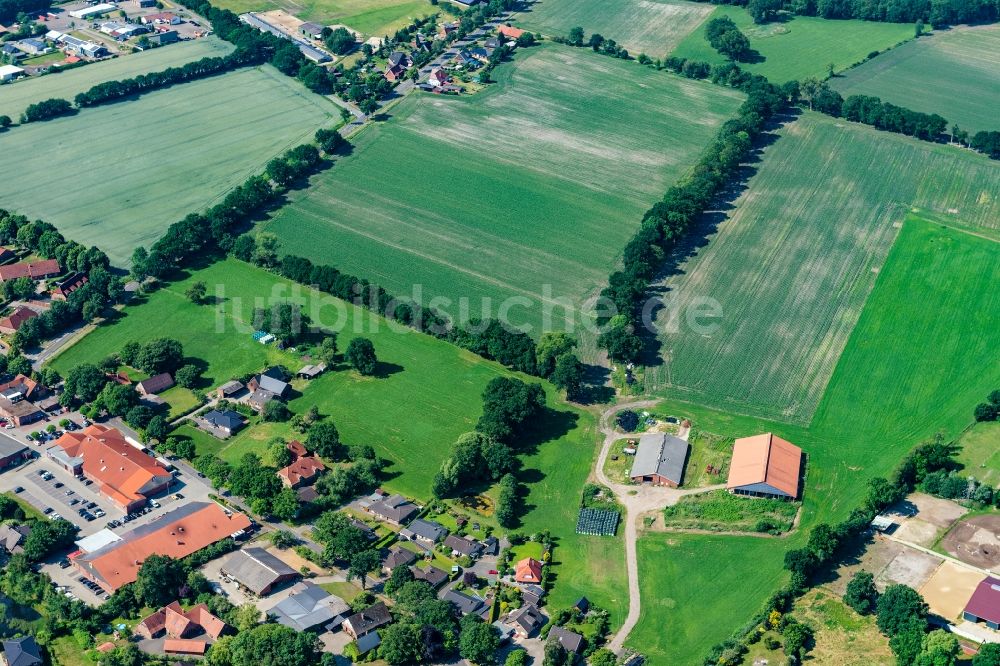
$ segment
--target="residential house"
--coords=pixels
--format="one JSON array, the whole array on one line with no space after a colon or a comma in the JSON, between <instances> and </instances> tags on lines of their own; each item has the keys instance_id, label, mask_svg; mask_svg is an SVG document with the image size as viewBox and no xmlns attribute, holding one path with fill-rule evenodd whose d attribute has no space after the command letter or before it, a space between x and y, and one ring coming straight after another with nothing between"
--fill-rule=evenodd
<instances>
[{"instance_id":1,"label":"residential house","mask_svg":"<svg viewBox=\"0 0 1000 666\"><path fill-rule=\"evenodd\" d=\"M410 45L416 50L424 52L429 52L432 48L432 42L425 37L422 33L416 33Z\"/></svg>"},{"instance_id":2,"label":"residential house","mask_svg":"<svg viewBox=\"0 0 1000 666\"><path fill-rule=\"evenodd\" d=\"M418 507L402 496L397 494L373 503L368 507L368 511L384 521L394 525L401 525L418 512Z\"/></svg>"},{"instance_id":3,"label":"residential house","mask_svg":"<svg viewBox=\"0 0 1000 666\"><path fill-rule=\"evenodd\" d=\"M568 652L572 654L580 654L584 646L584 636L559 626L553 626L549 631L548 640L557 642Z\"/></svg>"},{"instance_id":4,"label":"residential house","mask_svg":"<svg viewBox=\"0 0 1000 666\"><path fill-rule=\"evenodd\" d=\"M416 553L398 546L393 546L389 551L383 562L382 568L383 572L387 575L391 574L393 570L401 566L407 566L417 559Z\"/></svg>"},{"instance_id":5,"label":"residential house","mask_svg":"<svg viewBox=\"0 0 1000 666\"><path fill-rule=\"evenodd\" d=\"M216 396L220 399L232 399L244 390L245 386L239 381L233 380L225 383L216 389Z\"/></svg>"},{"instance_id":6,"label":"residential house","mask_svg":"<svg viewBox=\"0 0 1000 666\"><path fill-rule=\"evenodd\" d=\"M72 474L85 476L96 484L99 491L127 513L131 513L145 505L149 497L167 491L174 478L156 459L130 444L122 433L116 429L98 424L93 424L80 431L65 432L46 453L53 460Z\"/></svg>"},{"instance_id":7,"label":"residential house","mask_svg":"<svg viewBox=\"0 0 1000 666\"><path fill-rule=\"evenodd\" d=\"M312 22L304 22L299 26L299 30L302 35L313 40L320 40L323 36L323 26Z\"/></svg>"},{"instance_id":8,"label":"residential house","mask_svg":"<svg viewBox=\"0 0 1000 666\"><path fill-rule=\"evenodd\" d=\"M10 554L15 554L23 552L23 544L28 535L31 533L31 527L26 524L12 526L4 524L0 526L0 548Z\"/></svg>"},{"instance_id":9,"label":"residential house","mask_svg":"<svg viewBox=\"0 0 1000 666\"><path fill-rule=\"evenodd\" d=\"M586 614L589 612L590 604L589 600L585 597L581 597L574 606L575 609L582 614Z\"/></svg>"},{"instance_id":10,"label":"residential house","mask_svg":"<svg viewBox=\"0 0 1000 666\"><path fill-rule=\"evenodd\" d=\"M246 399L246 404L256 411L261 412L265 406L277 397L273 392L259 388L252 391Z\"/></svg>"},{"instance_id":11,"label":"residential house","mask_svg":"<svg viewBox=\"0 0 1000 666\"><path fill-rule=\"evenodd\" d=\"M85 273L79 272L73 272L63 279L57 282L54 288L50 289L50 295L53 300L66 301L71 293L88 283L89 279Z\"/></svg>"},{"instance_id":12,"label":"residential house","mask_svg":"<svg viewBox=\"0 0 1000 666\"><path fill-rule=\"evenodd\" d=\"M500 543L496 536L487 536L483 541L484 555L497 556L499 552Z\"/></svg>"},{"instance_id":13,"label":"residential house","mask_svg":"<svg viewBox=\"0 0 1000 666\"><path fill-rule=\"evenodd\" d=\"M287 398L291 391L291 386L285 381L285 377L283 371L276 367L272 367L260 374L253 377L248 383L248 388L252 391L263 389L272 393L277 397L283 399Z\"/></svg>"},{"instance_id":14,"label":"residential house","mask_svg":"<svg viewBox=\"0 0 1000 666\"><path fill-rule=\"evenodd\" d=\"M179 560L223 539L242 535L251 525L251 521L241 513L229 511L212 501L191 501L121 535L117 538L94 550L76 555L70 559L74 566L109 593L113 593L122 586L135 581L142 562L152 554L164 555Z\"/></svg>"},{"instance_id":15,"label":"residential house","mask_svg":"<svg viewBox=\"0 0 1000 666\"><path fill-rule=\"evenodd\" d=\"M235 580L241 588L247 590L260 597L268 595L281 585L299 577L299 573L277 557L262 548L251 547L242 549L232 553L222 565L221 573Z\"/></svg>"},{"instance_id":16,"label":"residential house","mask_svg":"<svg viewBox=\"0 0 1000 666\"><path fill-rule=\"evenodd\" d=\"M427 583L436 589L448 581L448 574L444 571L438 568L431 566L423 568L415 566L410 566L411 571L414 575L415 580L421 580Z\"/></svg>"},{"instance_id":17,"label":"residential house","mask_svg":"<svg viewBox=\"0 0 1000 666\"><path fill-rule=\"evenodd\" d=\"M151 14L141 17L141 22L145 25L157 24L168 25L177 25L183 22L179 16L169 12L161 12L159 13Z\"/></svg>"},{"instance_id":18,"label":"residential house","mask_svg":"<svg viewBox=\"0 0 1000 666\"><path fill-rule=\"evenodd\" d=\"M356 640L356 644L359 655L364 655L380 646L381 642L381 639L378 631L372 631Z\"/></svg>"},{"instance_id":19,"label":"residential house","mask_svg":"<svg viewBox=\"0 0 1000 666\"><path fill-rule=\"evenodd\" d=\"M540 584L542 579L542 562L529 557L521 560L516 563L514 580L518 583Z\"/></svg>"},{"instance_id":20,"label":"residential house","mask_svg":"<svg viewBox=\"0 0 1000 666\"><path fill-rule=\"evenodd\" d=\"M417 519L412 522L405 528L400 531L399 536L402 538L423 543L427 545L432 546L446 536L449 532L441 525L433 521L422 519Z\"/></svg>"},{"instance_id":21,"label":"residential house","mask_svg":"<svg viewBox=\"0 0 1000 666\"><path fill-rule=\"evenodd\" d=\"M444 540L444 545L452 550L453 556L467 556L474 559L479 557L483 551L483 545L476 541L465 536L449 535Z\"/></svg>"},{"instance_id":22,"label":"residential house","mask_svg":"<svg viewBox=\"0 0 1000 666\"><path fill-rule=\"evenodd\" d=\"M305 485L312 485L318 477L325 469L324 465L316 458L312 456L303 456L297 458L291 463L277 472L284 486L291 488L298 488Z\"/></svg>"},{"instance_id":23,"label":"residential house","mask_svg":"<svg viewBox=\"0 0 1000 666\"><path fill-rule=\"evenodd\" d=\"M360 531L370 541L374 541L378 540L377 533L364 522L352 517L349 522L354 527Z\"/></svg>"},{"instance_id":24,"label":"residential house","mask_svg":"<svg viewBox=\"0 0 1000 666\"><path fill-rule=\"evenodd\" d=\"M384 603L379 602L358 613L353 615L343 621L342 625L343 631L353 638L357 639L379 628L388 624L392 621L391 615L388 609Z\"/></svg>"},{"instance_id":25,"label":"residential house","mask_svg":"<svg viewBox=\"0 0 1000 666\"><path fill-rule=\"evenodd\" d=\"M3 56L11 60L17 60L25 57L25 54L12 43L8 42L0 46L0 56ZM5 248L5 253L14 254ZM6 257L4 257L5 261Z\"/></svg>"},{"instance_id":26,"label":"residential house","mask_svg":"<svg viewBox=\"0 0 1000 666\"><path fill-rule=\"evenodd\" d=\"M453 604L462 615L479 614L486 608L485 601L479 597L466 594L462 592L454 590L450 590L444 595L443 599Z\"/></svg>"},{"instance_id":27,"label":"residential house","mask_svg":"<svg viewBox=\"0 0 1000 666\"><path fill-rule=\"evenodd\" d=\"M136 633L148 639L152 639L164 636L175 639L189 639L195 637L206 637L212 640L217 640L228 628L228 624L210 612L206 604L199 604L185 612L177 600L143 619L135 628Z\"/></svg>"},{"instance_id":28,"label":"residential house","mask_svg":"<svg viewBox=\"0 0 1000 666\"><path fill-rule=\"evenodd\" d=\"M239 431L245 425L246 421L240 414L231 410L211 410L202 416L202 421L212 428L220 430L227 435L231 435Z\"/></svg>"},{"instance_id":29,"label":"residential house","mask_svg":"<svg viewBox=\"0 0 1000 666\"><path fill-rule=\"evenodd\" d=\"M758 435L735 440L727 485L727 489L730 493L753 497L762 497L792 500L798 498L802 471L802 449L771 433Z\"/></svg>"},{"instance_id":30,"label":"residential house","mask_svg":"<svg viewBox=\"0 0 1000 666\"><path fill-rule=\"evenodd\" d=\"M0 266L0 282L24 277L28 277L34 280L45 279L59 275L62 271L56 260L44 260L36 262L24 262L10 265Z\"/></svg>"},{"instance_id":31,"label":"residential house","mask_svg":"<svg viewBox=\"0 0 1000 666\"><path fill-rule=\"evenodd\" d=\"M303 503L309 503L314 502L319 498L319 494L313 486L304 486L295 490L299 501Z\"/></svg>"},{"instance_id":32,"label":"residential house","mask_svg":"<svg viewBox=\"0 0 1000 666\"><path fill-rule=\"evenodd\" d=\"M431 72L428 78L428 83L435 87L442 87L449 83L450 77L446 71L440 68L437 68Z\"/></svg>"},{"instance_id":33,"label":"residential house","mask_svg":"<svg viewBox=\"0 0 1000 666\"><path fill-rule=\"evenodd\" d=\"M526 604L509 615L508 621L514 628L515 634L522 639L532 637L547 621L547 619L536 606Z\"/></svg>"},{"instance_id":34,"label":"residential house","mask_svg":"<svg viewBox=\"0 0 1000 666\"><path fill-rule=\"evenodd\" d=\"M508 25L500 25L497 29L498 34L508 38L511 40L515 40L522 36L525 31Z\"/></svg>"},{"instance_id":35,"label":"residential house","mask_svg":"<svg viewBox=\"0 0 1000 666\"><path fill-rule=\"evenodd\" d=\"M413 64L413 62L409 55L401 51L394 51L389 56L387 60L387 66L391 68L399 67L404 70L410 68Z\"/></svg>"},{"instance_id":36,"label":"residential house","mask_svg":"<svg viewBox=\"0 0 1000 666\"><path fill-rule=\"evenodd\" d=\"M41 666L43 661L39 647L33 637L29 636L9 639L3 641L3 653L0 657L6 666Z\"/></svg>"},{"instance_id":37,"label":"residential house","mask_svg":"<svg viewBox=\"0 0 1000 666\"><path fill-rule=\"evenodd\" d=\"M541 607L541 602L545 594L545 590L541 587L537 585L528 584L521 586L521 596L523 603Z\"/></svg>"},{"instance_id":38,"label":"residential house","mask_svg":"<svg viewBox=\"0 0 1000 666\"><path fill-rule=\"evenodd\" d=\"M141 395L156 395L174 386L174 380L169 373L161 373L140 382L136 383L136 391Z\"/></svg>"},{"instance_id":39,"label":"residential house","mask_svg":"<svg viewBox=\"0 0 1000 666\"><path fill-rule=\"evenodd\" d=\"M1000 631L1000 579L988 576L980 582L965 606L963 612L963 619L969 622L977 623L983 622L991 629Z\"/></svg>"},{"instance_id":40,"label":"residential house","mask_svg":"<svg viewBox=\"0 0 1000 666\"><path fill-rule=\"evenodd\" d=\"M286 443L286 449L290 452L293 461L309 455L309 452L303 444L297 440L292 440Z\"/></svg>"},{"instance_id":41,"label":"residential house","mask_svg":"<svg viewBox=\"0 0 1000 666\"><path fill-rule=\"evenodd\" d=\"M406 71L403 67L396 65L387 68L384 74L387 81L394 82L399 81L405 77Z\"/></svg>"},{"instance_id":42,"label":"residential house","mask_svg":"<svg viewBox=\"0 0 1000 666\"><path fill-rule=\"evenodd\" d=\"M32 403L25 400L12 401L4 397L0 397L0 418L8 420L18 427L22 427L36 422L45 418L45 414Z\"/></svg>"},{"instance_id":43,"label":"residential house","mask_svg":"<svg viewBox=\"0 0 1000 666\"><path fill-rule=\"evenodd\" d=\"M493 49L491 49L480 47L473 47L467 52L480 63L487 64L492 54Z\"/></svg>"},{"instance_id":44,"label":"residential house","mask_svg":"<svg viewBox=\"0 0 1000 666\"><path fill-rule=\"evenodd\" d=\"M44 40L35 38L26 38L15 43L18 48L25 53L31 55L39 55L47 53L50 49Z\"/></svg>"},{"instance_id":45,"label":"residential house","mask_svg":"<svg viewBox=\"0 0 1000 666\"><path fill-rule=\"evenodd\" d=\"M631 481L638 483L649 483L660 486L677 487L681 485L690 447L687 441L666 433L647 433L640 437L639 446L634 458L630 473Z\"/></svg>"},{"instance_id":46,"label":"residential house","mask_svg":"<svg viewBox=\"0 0 1000 666\"><path fill-rule=\"evenodd\" d=\"M29 448L21 442L10 437L5 434L0 434L0 470L13 466L31 458L32 454Z\"/></svg>"},{"instance_id":47,"label":"residential house","mask_svg":"<svg viewBox=\"0 0 1000 666\"><path fill-rule=\"evenodd\" d=\"M501 46L501 41L496 37L488 37L484 42L484 47L491 51Z\"/></svg>"},{"instance_id":48,"label":"residential house","mask_svg":"<svg viewBox=\"0 0 1000 666\"><path fill-rule=\"evenodd\" d=\"M444 39L457 30L459 26L459 21L452 21L439 24L438 27L438 37Z\"/></svg>"},{"instance_id":49,"label":"residential house","mask_svg":"<svg viewBox=\"0 0 1000 666\"><path fill-rule=\"evenodd\" d=\"M457 66L472 69L478 68L480 65L479 61L473 57L469 51L463 49L454 57L454 61Z\"/></svg>"},{"instance_id":50,"label":"residential house","mask_svg":"<svg viewBox=\"0 0 1000 666\"><path fill-rule=\"evenodd\" d=\"M4 383L0 383L0 397L6 398L12 402L18 402L24 400L33 401L42 398L48 393L48 389L43 385L36 381L22 374L18 374L11 380Z\"/></svg>"},{"instance_id":51,"label":"residential house","mask_svg":"<svg viewBox=\"0 0 1000 666\"><path fill-rule=\"evenodd\" d=\"M327 592L314 583L306 581L298 583L292 587L290 595L268 611L278 623L289 627L300 633L319 628L328 628L340 626L351 614L350 606L341 598Z\"/></svg>"}]
</instances>

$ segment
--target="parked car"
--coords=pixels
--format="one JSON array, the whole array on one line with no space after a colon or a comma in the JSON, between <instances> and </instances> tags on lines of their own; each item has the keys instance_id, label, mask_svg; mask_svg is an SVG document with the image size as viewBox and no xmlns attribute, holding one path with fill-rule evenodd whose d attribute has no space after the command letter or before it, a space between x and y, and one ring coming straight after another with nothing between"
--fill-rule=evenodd
<instances>
[{"instance_id":1,"label":"parked car","mask_svg":"<svg viewBox=\"0 0 1000 666\"><path fill-rule=\"evenodd\" d=\"M20 486L16 486L13 490L14 493L20 493L24 491L24 488Z\"/></svg>"},{"instance_id":2,"label":"parked car","mask_svg":"<svg viewBox=\"0 0 1000 666\"><path fill-rule=\"evenodd\" d=\"M69 503L70 506L75 506L75 505L80 503L80 500L77 498L73 498Z\"/></svg>"},{"instance_id":3,"label":"parked car","mask_svg":"<svg viewBox=\"0 0 1000 666\"><path fill-rule=\"evenodd\" d=\"M54 485L55 488L61 488L65 485L61 482L56 482Z\"/></svg>"},{"instance_id":4,"label":"parked car","mask_svg":"<svg viewBox=\"0 0 1000 666\"><path fill-rule=\"evenodd\" d=\"M59 567L63 569L65 569L69 567L70 566L70 562L66 559L62 559L59 563Z\"/></svg>"}]
</instances>

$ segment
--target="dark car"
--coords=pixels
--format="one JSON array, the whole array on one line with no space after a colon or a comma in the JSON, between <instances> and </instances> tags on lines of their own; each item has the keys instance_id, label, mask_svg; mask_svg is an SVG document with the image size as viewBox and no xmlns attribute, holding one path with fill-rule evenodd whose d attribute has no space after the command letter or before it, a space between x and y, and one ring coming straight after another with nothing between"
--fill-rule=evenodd
<instances>
[{"instance_id":1,"label":"dark car","mask_svg":"<svg viewBox=\"0 0 1000 666\"><path fill-rule=\"evenodd\" d=\"M46 507L43 511L44 512L42 513L47 515L52 513L53 511L54 510L50 507Z\"/></svg>"},{"instance_id":2,"label":"dark car","mask_svg":"<svg viewBox=\"0 0 1000 666\"><path fill-rule=\"evenodd\" d=\"M15 494L20 493L24 491L24 488L20 486L16 486L13 490L13 491Z\"/></svg>"},{"instance_id":3,"label":"dark car","mask_svg":"<svg viewBox=\"0 0 1000 666\"><path fill-rule=\"evenodd\" d=\"M66 559L64 559L59 562L59 567L63 569L69 568L70 564L70 562Z\"/></svg>"},{"instance_id":4,"label":"dark car","mask_svg":"<svg viewBox=\"0 0 1000 666\"><path fill-rule=\"evenodd\" d=\"M56 482L54 485L55 488L62 488L64 484L61 482Z\"/></svg>"}]
</instances>

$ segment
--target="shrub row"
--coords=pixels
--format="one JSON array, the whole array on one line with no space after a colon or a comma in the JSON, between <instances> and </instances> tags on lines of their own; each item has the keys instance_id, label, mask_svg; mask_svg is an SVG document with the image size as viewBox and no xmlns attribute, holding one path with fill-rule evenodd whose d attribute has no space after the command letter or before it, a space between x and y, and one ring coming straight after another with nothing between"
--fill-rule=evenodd
<instances>
[{"instance_id":1,"label":"shrub row","mask_svg":"<svg viewBox=\"0 0 1000 666\"><path fill-rule=\"evenodd\" d=\"M703 2L744 6L757 22L764 22L774 16L779 9L806 16L817 16L828 19L860 19L870 21L904 23L908 22L929 21L935 29L959 23L993 22L1000 18L1000 4L994 0L698 0Z\"/></svg>"}]
</instances>

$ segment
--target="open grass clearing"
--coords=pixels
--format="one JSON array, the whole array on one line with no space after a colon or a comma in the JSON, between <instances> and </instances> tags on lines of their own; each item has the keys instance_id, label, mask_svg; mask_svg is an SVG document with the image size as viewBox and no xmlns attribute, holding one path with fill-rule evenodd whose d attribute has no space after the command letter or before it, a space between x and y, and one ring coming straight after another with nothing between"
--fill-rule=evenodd
<instances>
[{"instance_id":1,"label":"open grass clearing","mask_svg":"<svg viewBox=\"0 0 1000 666\"><path fill-rule=\"evenodd\" d=\"M740 497L723 489L706 493L681 497L677 504L664 508L664 524L667 529L693 529L726 532L732 531L741 532L770 533L785 532L791 529L799 504L775 499Z\"/></svg>"},{"instance_id":2,"label":"open grass clearing","mask_svg":"<svg viewBox=\"0 0 1000 666\"><path fill-rule=\"evenodd\" d=\"M807 427L717 411L689 403L668 400L659 407L687 417L708 431L736 437L770 430L803 448L809 457L800 528L785 540L677 534L649 534L640 538L639 551L644 614L627 644L658 657L653 663L697 663L711 645L734 632L785 579L780 567L785 550L802 546L810 528L819 522L836 523L861 502L869 479L890 473L905 452L939 432L947 439L960 434L971 422L971 407L1000 382L1000 369L993 360L1000 333L994 323L1000 316L1000 297L992 287L1000 277L996 241L913 217L907 218L845 349L814 418Z\"/></svg>"},{"instance_id":3,"label":"open grass clearing","mask_svg":"<svg viewBox=\"0 0 1000 666\"><path fill-rule=\"evenodd\" d=\"M181 65L206 57L221 57L232 51L232 45L214 36L188 41L102 61L64 71L56 70L50 74L22 79L11 85L0 86L0 114L8 115L16 121L29 104L54 97L62 98L72 101L76 94L83 92L95 85L108 81L122 79Z\"/></svg>"},{"instance_id":4,"label":"open grass clearing","mask_svg":"<svg viewBox=\"0 0 1000 666\"><path fill-rule=\"evenodd\" d=\"M810 661L831 666L890 666L896 663L889 647L887 638L879 632L873 616L861 616L845 604L840 597L821 587L811 590L795 602L792 614L797 619L811 626L815 632L815 645L810 652Z\"/></svg>"},{"instance_id":5,"label":"open grass clearing","mask_svg":"<svg viewBox=\"0 0 1000 666\"><path fill-rule=\"evenodd\" d=\"M963 472L974 477L981 482L996 487L1000 480L1000 422L978 423L958 440L959 452L956 459L964 466Z\"/></svg>"},{"instance_id":6,"label":"open grass clearing","mask_svg":"<svg viewBox=\"0 0 1000 666\"><path fill-rule=\"evenodd\" d=\"M26 519L45 520L46 516L32 505L19 497L16 493L10 492L6 492L1 494L12 500L21 508L25 515Z\"/></svg>"},{"instance_id":7,"label":"open grass clearing","mask_svg":"<svg viewBox=\"0 0 1000 666\"><path fill-rule=\"evenodd\" d=\"M733 448L733 439L700 430L695 428L691 432L688 438L691 448L688 461L684 475L684 486L690 488L710 486L726 482Z\"/></svg>"},{"instance_id":8,"label":"open grass clearing","mask_svg":"<svg viewBox=\"0 0 1000 666\"><path fill-rule=\"evenodd\" d=\"M566 36L573 27L582 27L587 35L598 32L606 38L614 39L634 56L644 53L654 58L662 58L698 27L713 11L712 5L681 0L622 0L612 3L601 0L538 0L526 6L518 16L518 26L548 35Z\"/></svg>"},{"instance_id":9,"label":"open grass clearing","mask_svg":"<svg viewBox=\"0 0 1000 666\"><path fill-rule=\"evenodd\" d=\"M179 339L187 355L206 362L205 375L211 386L279 362L295 370L306 360L253 341L248 321L254 307L289 298L302 304L314 323L339 332L341 349L357 334L372 339L381 365L378 377L362 377L341 366L300 387L300 395L289 401L293 413L304 413L312 406L334 421L345 443L368 443L392 463L384 488L423 500L430 499L432 479L458 436L472 430L481 413L481 393L490 379L512 373L441 340L393 325L374 315L235 260L225 260L160 289L124 310L122 318L100 327L50 362L63 374L78 363L98 361L131 340L142 341L165 335ZM568 607L583 594L611 612L613 623L620 623L628 607L621 540L576 536L575 528L580 497L596 452L596 420L592 414L564 404L547 388L548 413L535 425L534 438L518 449L522 463L521 480L527 485L519 530L528 534L548 529L558 542L554 563L558 583L553 601ZM288 424L255 424L225 442L185 424L175 432L193 439L199 454L212 453L234 462L247 451L263 455L272 436L299 437ZM196 306L183 294L195 280L207 283L213 302Z\"/></svg>"},{"instance_id":10,"label":"open grass clearing","mask_svg":"<svg viewBox=\"0 0 1000 666\"><path fill-rule=\"evenodd\" d=\"M275 213L262 229L278 234L284 252L306 256L375 281L399 296L410 296L419 288L425 305L442 296L439 308L459 318L508 314L512 325L528 324L536 336L540 329L564 328L566 319L579 323L578 307L603 284L644 211L697 159L698 153L742 100L739 93L657 72L579 49L549 45L520 51L516 63L502 66L494 73L499 83L467 99L415 94L394 107L391 121L368 128L356 139L354 154L313 180L311 188L290 195L290 203Z\"/></svg>"},{"instance_id":11,"label":"open grass clearing","mask_svg":"<svg viewBox=\"0 0 1000 666\"><path fill-rule=\"evenodd\" d=\"M781 138L765 150L748 187L707 244L680 266L680 272L664 281L671 304L660 316L662 364L645 369L646 388L650 393L669 394L723 409L805 424L812 418L908 210L915 209L937 221L1000 237L1000 164L966 150L923 142L808 112L781 130ZM707 322L715 328L703 332L690 325L687 318L706 297L720 305L722 316Z\"/></svg>"},{"instance_id":12,"label":"open grass clearing","mask_svg":"<svg viewBox=\"0 0 1000 666\"><path fill-rule=\"evenodd\" d=\"M150 93L138 99L82 110L77 115L22 126L0 135L0 152L19 155L18 167L5 174L5 208L55 224L66 237L103 249L117 265L125 264L136 246L149 244L159 238L168 225L217 202L276 155L310 138L317 128L334 124L338 117L336 106L269 66L244 69Z\"/></svg>"},{"instance_id":13,"label":"open grass clearing","mask_svg":"<svg viewBox=\"0 0 1000 666\"><path fill-rule=\"evenodd\" d=\"M788 15L777 21L762 25L755 25L746 9L733 6L717 6L709 19L728 15L749 39L751 46L763 58L760 62L740 64L748 71L762 75L779 84L791 80L801 80L809 77L826 78L831 63L836 73L862 60L872 52L888 49L914 36L914 25L856 20L830 20L814 17ZM701 28L688 35L670 55L717 64L726 62L725 58L708 44L703 23Z\"/></svg>"},{"instance_id":14,"label":"open grass clearing","mask_svg":"<svg viewBox=\"0 0 1000 666\"><path fill-rule=\"evenodd\" d=\"M316 22L322 25L345 25L367 36L391 36L395 31L412 23L414 18L422 18L437 13L438 9L427 0L221 0L212 5L239 13L254 11L258 12L279 9L284 10L302 20Z\"/></svg>"},{"instance_id":15,"label":"open grass clearing","mask_svg":"<svg viewBox=\"0 0 1000 666\"><path fill-rule=\"evenodd\" d=\"M1000 122L996 109L1000 108L1000 25L961 26L913 40L850 70L830 81L831 86L846 97L853 94L875 95L888 102L926 113L937 113L971 133L982 130L999 130Z\"/></svg>"}]
</instances>

